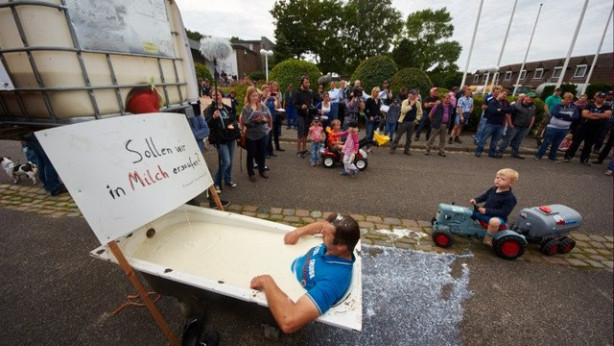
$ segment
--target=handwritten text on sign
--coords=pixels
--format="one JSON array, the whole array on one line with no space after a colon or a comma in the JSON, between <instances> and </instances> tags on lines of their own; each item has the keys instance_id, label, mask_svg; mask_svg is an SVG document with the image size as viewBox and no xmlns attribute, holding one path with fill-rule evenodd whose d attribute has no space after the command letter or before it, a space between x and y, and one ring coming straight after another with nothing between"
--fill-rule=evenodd
<instances>
[{"instance_id":1,"label":"handwritten text on sign","mask_svg":"<svg viewBox=\"0 0 614 346\"><path fill-rule=\"evenodd\" d=\"M103 244L127 233L171 211L202 192L212 184L211 176L186 119L183 114L154 113L142 115L118 117L70 125L37 132L36 135L89 224Z\"/></svg>"}]
</instances>

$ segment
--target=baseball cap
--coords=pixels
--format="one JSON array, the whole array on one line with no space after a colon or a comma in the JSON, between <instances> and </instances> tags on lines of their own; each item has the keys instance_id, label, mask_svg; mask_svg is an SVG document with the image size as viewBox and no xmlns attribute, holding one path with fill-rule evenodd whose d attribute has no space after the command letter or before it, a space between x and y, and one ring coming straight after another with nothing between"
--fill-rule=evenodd
<instances>
[{"instance_id":1,"label":"baseball cap","mask_svg":"<svg viewBox=\"0 0 614 346\"><path fill-rule=\"evenodd\" d=\"M349 127L356 128L358 127L358 122L354 120L353 120L349 122L348 125Z\"/></svg>"},{"instance_id":2,"label":"baseball cap","mask_svg":"<svg viewBox=\"0 0 614 346\"><path fill-rule=\"evenodd\" d=\"M598 97L602 97L604 98L606 97L606 93L602 92L598 92L596 96Z\"/></svg>"},{"instance_id":3,"label":"baseball cap","mask_svg":"<svg viewBox=\"0 0 614 346\"><path fill-rule=\"evenodd\" d=\"M411 94L418 94L418 90L416 89L412 89L408 92ZM436 88L435 89L436 91Z\"/></svg>"},{"instance_id":4,"label":"baseball cap","mask_svg":"<svg viewBox=\"0 0 614 346\"><path fill-rule=\"evenodd\" d=\"M536 97L536 93L532 92L528 92L526 96L531 97L529 98L534 98Z\"/></svg>"},{"instance_id":5,"label":"baseball cap","mask_svg":"<svg viewBox=\"0 0 614 346\"><path fill-rule=\"evenodd\" d=\"M561 91L563 90L559 87L558 87L554 90L557 91Z\"/></svg>"}]
</instances>

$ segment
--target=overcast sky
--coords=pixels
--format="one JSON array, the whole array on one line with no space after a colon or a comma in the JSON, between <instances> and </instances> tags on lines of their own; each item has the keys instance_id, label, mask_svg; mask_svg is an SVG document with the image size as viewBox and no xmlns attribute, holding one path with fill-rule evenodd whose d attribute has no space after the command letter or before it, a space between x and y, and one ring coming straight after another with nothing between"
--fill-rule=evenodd
<instances>
[{"instance_id":1,"label":"overcast sky","mask_svg":"<svg viewBox=\"0 0 614 346\"><path fill-rule=\"evenodd\" d=\"M273 18L269 12L276 0L249 1L245 0L177 0L186 28L207 35L225 37L237 36L241 39L259 39L262 35L275 42ZM563 58L567 56L580 16L584 1L580 0L544 0L531 47L526 62L548 59ZM469 66L469 72L482 68L496 66L515 1L484 0L484 4L471 60ZM428 8L437 9L447 7L453 18L454 34L452 39L458 41L463 49L457 64L461 70L465 68L480 2L479 0L392 0L393 6L402 13L404 20L411 13ZM501 60L500 66L522 62L525 55L539 8L540 1L528 0L518 0L508 39ZM597 49L613 4L612 0L590 0L571 56L594 54ZM614 39L611 20L600 52L612 52Z\"/></svg>"}]
</instances>

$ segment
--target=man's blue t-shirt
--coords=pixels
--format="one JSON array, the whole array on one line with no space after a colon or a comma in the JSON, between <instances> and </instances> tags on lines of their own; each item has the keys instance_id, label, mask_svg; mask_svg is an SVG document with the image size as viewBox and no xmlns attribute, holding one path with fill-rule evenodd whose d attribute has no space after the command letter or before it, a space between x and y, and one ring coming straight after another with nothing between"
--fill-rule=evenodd
<instances>
[{"instance_id":1,"label":"man's blue t-shirt","mask_svg":"<svg viewBox=\"0 0 614 346\"><path fill-rule=\"evenodd\" d=\"M350 260L334 256L326 255L326 248L323 243L309 250L306 254L295 259L292 265L292 269L301 285L307 290L307 294L314 303L318 309L320 314L323 314L344 296L350 286L352 277L352 270L355 259L354 254Z\"/></svg>"}]
</instances>

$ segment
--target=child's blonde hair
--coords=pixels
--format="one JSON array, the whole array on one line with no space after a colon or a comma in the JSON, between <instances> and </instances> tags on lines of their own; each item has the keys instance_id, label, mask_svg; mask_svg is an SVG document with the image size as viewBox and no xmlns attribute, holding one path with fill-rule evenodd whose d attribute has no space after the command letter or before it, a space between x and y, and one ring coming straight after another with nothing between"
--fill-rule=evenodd
<instances>
[{"instance_id":1,"label":"child's blonde hair","mask_svg":"<svg viewBox=\"0 0 614 346\"><path fill-rule=\"evenodd\" d=\"M515 170L510 168L506 168L499 170L497 173L497 175L501 175L505 177L510 179L513 183L516 183L517 182L519 177L519 173Z\"/></svg>"},{"instance_id":2,"label":"child's blonde hair","mask_svg":"<svg viewBox=\"0 0 614 346\"><path fill-rule=\"evenodd\" d=\"M341 125L341 121L337 119L335 119L330 123L334 126L339 125L339 126Z\"/></svg>"}]
</instances>

